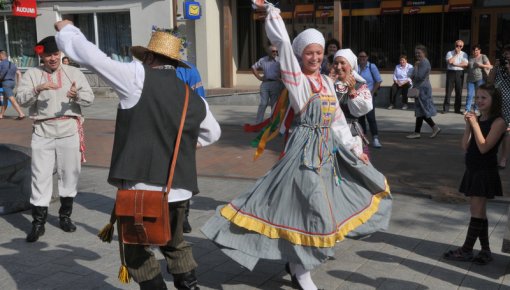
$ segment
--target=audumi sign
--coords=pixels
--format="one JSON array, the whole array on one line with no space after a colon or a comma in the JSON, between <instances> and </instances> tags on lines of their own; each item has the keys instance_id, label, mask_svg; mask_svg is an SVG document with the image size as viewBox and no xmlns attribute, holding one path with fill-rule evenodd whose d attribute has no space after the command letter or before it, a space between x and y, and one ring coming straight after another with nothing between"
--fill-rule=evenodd
<instances>
[{"instance_id":1,"label":"audumi sign","mask_svg":"<svg viewBox=\"0 0 510 290\"><path fill-rule=\"evenodd\" d=\"M37 17L37 7L36 0L14 0L12 3L12 12L14 16L28 17L35 18Z\"/></svg>"}]
</instances>

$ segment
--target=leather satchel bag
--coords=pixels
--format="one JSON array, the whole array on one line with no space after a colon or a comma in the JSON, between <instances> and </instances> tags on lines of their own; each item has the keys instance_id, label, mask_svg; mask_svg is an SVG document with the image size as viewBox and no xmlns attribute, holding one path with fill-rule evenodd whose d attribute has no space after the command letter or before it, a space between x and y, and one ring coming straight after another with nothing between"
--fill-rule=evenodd
<instances>
[{"instance_id":1,"label":"leather satchel bag","mask_svg":"<svg viewBox=\"0 0 510 290\"><path fill-rule=\"evenodd\" d=\"M115 205L115 214L117 218L119 234L121 241L126 244L149 245L166 245L171 239L171 235L168 200L168 197L171 187L185 119L188 105L189 93L189 89L187 85L184 106L181 119L180 126L176 141L167 184L166 191L136 190L128 190L118 189Z\"/></svg>"}]
</instances>

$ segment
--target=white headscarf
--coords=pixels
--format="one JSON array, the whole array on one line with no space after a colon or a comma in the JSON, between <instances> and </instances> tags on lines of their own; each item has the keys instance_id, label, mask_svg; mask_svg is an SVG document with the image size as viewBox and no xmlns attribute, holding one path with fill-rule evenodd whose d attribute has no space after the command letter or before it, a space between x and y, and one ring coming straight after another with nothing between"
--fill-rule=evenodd
<instances>
[{"instance_id":1,"label":"white headscarf","mask_svg":"<svg viewBox=\"0 0 510 290\"><path fill-rule=\"evenodd\" d=\"M294 40L292 44L293 50L296 55L300 58L301 58L303 52L306 47L307 46L311 44L317 44L321 45L324 50L325 42L325 40L321 32L315 29L311 28L309 28L300 33Z\"/></svg>"},{"instance_id":2,"label":"white headscarf","mask_svg":"<svg viewBox=\"0 0 510 290\"><path fill-rule=\"evenodd\" d=\"M366 80L359 75L356 70L358 66L357 60L357 56L353 53L351 49L340 49L335 53L334 58L335 59L340 56L345 58L349 63L350 64L352 69L352 73L355 79L359 82L366 83Z\"/></svg>"}]
</instances>

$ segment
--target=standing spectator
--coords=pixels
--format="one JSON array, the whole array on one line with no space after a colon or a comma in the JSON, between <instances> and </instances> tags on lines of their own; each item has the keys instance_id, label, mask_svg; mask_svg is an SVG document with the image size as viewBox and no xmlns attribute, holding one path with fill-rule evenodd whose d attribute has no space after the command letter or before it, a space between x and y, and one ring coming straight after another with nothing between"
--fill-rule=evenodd
<instances>
[{"instance_id":1,"label":"standing spectator","mask_svg":"<svg viewBox=\"0 0 510 290\"><path fill-rule=\"evenodd\" d=\"M473 102L474 95L480 85L484 84L483 74L482 69L491 69L492 67L489 60L487 56L481 53L481 49L478 44L473 46L472 53L471 57L469 58L467 72L467 94L465 112L466 113L473 109L477 110L476 106Z\"/></svg>"},{"instance_id":2,"label":"standing spectator","mask_svg":"<svg viewBox=\"0 0 510 290\"><path fill-rule=\"evenodd\" d=\"M358 63L357 72L362 78L366 80L366 83L372 95L373 109L364 116L360 117L359 121L366 135L367 130L365 118L367 119L369 127L372 137L372 143L373 147L377 148L381 148L382 146L378 136L378 130L375 112L375 100L382 81L379 71L375 64L368 62L368 55L365 50L361 50L358 54Z\"/></svg>"},{"instance_id":3,"label":"standing spectator","mask_svg":"<svg viewBox=\"0 0 510 290\"><path fill-rule=\"evenodd\" d=\"M30 200L32 207L33 225L31 231L26 238L27 242L34 242L45 233L44 225L46 220L53 189L53 170L56 164L58 179L58 189L61 205L59 212L60 228L66 232L74 232L76 228L71 219L74 198L77 193L78 180L81 169L81 162L85 161L84 154L85 148L83 130L82 126L84 119L81 112L81 106L90 106L94 99L94 95L83 73L77 68L61 65L61 54L52 35L41 40L35 48L36 52L41 58L43 62L42 66L32 68L26 71L18 88L17 99L22 106L29 107L30 116L34 121L31 145L32 151L32 194Z\"/></svg>"},{"instance_id":4,"label":"standing spectator","mask_svg":"<svg viewBox=\"0 0 510 290\"><path fill-rule=\"evenodd\" d=\"M179 66L176 70L177 77L185 83L194 91L205 101L205 97L206 97L200 74L197 68L189 62L184 62L190 67L188 68ZM190 233L192 230L191 224L189 223L190 201L188 199L186 206L185 213L183 221L183 233Z\"/></svg>"},{"instance_id":5,"label":"standing spectator","mask_svg":"<svg viewBox=\"0 0 510 290\"><path fill-rule=\"evenodd\" d=\"M326 53L325 53L321 67L321 74L328 75L330 74L333 67L334 56L336 52L340 49L340 45L339 41L333 38L326 42Z\"/></svg>"},{"instance_id":6,"label":"standing spectator","mask_svg":"<svg viewBox=\"0 0 510 290\"><path fill-rule=\"evenodd\" d=\"M261 123L264 119L265 112L268 105L273 107L277 100L279 95L283 89L283 85L281 81L280 70L280 65L278 61L278 48L272 45L268 47L269 51L268 55L259 59L252 67L252 72L258 80L262 81L260 88L260 102L256 118L256 122L257 124ZM261 68L263 72L263 76L260 75L258 71Z\"/></svg>"},{"instance_id":7,"label":"standing spectator","mask_svg":"<svg viewBox=\"0 0 510 290\"><path fill-rule=\"evenodd\" d=\"M13 107L18 114L17 120L21 120L25 118L25 115L18 104L14 96L14 89L17 85L16 81L19 77L17 66L9 60L7 54L4 50L0 50L0 81L3 91L3 106L0 107L0 119L3 119L3 115L7 109L8 101L10 101Z\"/></svg>"},{"instance_id":8,"label":"standing spectator","mask_svg":"<svg viewBox=\"0 0 510 290\"><path fill-rule=\"evenodd\" d=\"M418 95L415 100L415 114L416 120L414 133L413 133L405 137L412 139L416 139L421 137L421 129L424 119L432 129L432 133L429 138L435 138L441 130L432 120L432 116L435 116L437 112L432 99L432 90L429 78L431 68L430 63L426 57L427 52L425 46L421 45L417 45L415 48L415 54L416 62L413 69L412 78L414 85L419 91Z\"/></svg>"},{"instance_id":9,"label":"standing spectator","mask_svg":"<svg viewBox=\"0 0 510 290\"><path fill-rule=\"evenodd\" d=\"M481 114L479 118L472 112L465 113L465 130L462 139L462 147L465 152L465 163L466 167L459 191L470 198L470 210L471 218L463 246L442 254L445 259L460 261L473 262L484 265L493 260L490 248L487 211L487 200L492 199L496 196L502 196L502 186L497 167L497 155L498 147L507 126L501 115L502 100L500 91L492 85L481 85L477 92L476 102ZM476 257L473 257L473 246L479 238L481 250Z\"/></svg>"},{"instance_id":10,"label":"standing spectator","mask_svg":"<svg viewBox=\"0 0 510 290\"><path fill-rule=\"evenodd\" d=\"M455 93L454 112L460 114L461 114L461 110L462 92L464 77L464 69L468 67L468 55L462 51L464 44L462 40L457 40L455 43L455 49L447 52L446 57L447 66L446 83L446 89L445 96L442 113L448 113L450 104L450 99L453 89L455 89Z\"/></svg>"},{"instance_id":11,"label":"standing spectator","mask_svg":"<svg viewBox=\"0 0 510 290\"><path fill-rule=\"evenodd\" d=\"M72 59L98 74L114 87L119 96L120 102L117 116L112 159L108 181L119 189L142 190L163 190L167 181L167 173L172 156L172 151L179 125L186 88L184 83L176 77L175 67L187 65L179 59L180 39L165 31L155 31L152 35L148 47L136 46L131 48L132 55L144 63L135 61L127 63L113 60L109 58L83 35L70 21L65 20L56 23L58 43ZM199 289L195 273L197 264L193 257L191 246L184 240L182 228L186 201L194 194L199 192L196 171L196 147L206 146L218 140L221 131L219 125L210 112L207 103L190 90L189 102L171 193L168 197L172 240L166 245L159 247L167 262L167 271L173 275L174 286L178 289ZM129 273L142 289L167 289L161 272L160 265L150 247L132 244L124 246L125 259ZM148 138L149 142L140 142L141 138Z\"/></svg>"},{"instance_id":12,"label":"standing spectator","mask_svg":"<svg viewBox=\"0 0 510 290\"><path fill-rule=\"evenodd\" d=\"M394 108L396 103L396 99L399 94L403 95L402 96L402 110L407 110L408 106L408 100L407 96L409 88L412 86L412 81L410 77L412 73L413 66L407 62L407 55L400 55L400 64L396 66L394 71L393 78L394 83L391 88L390 95L390 104L388 108L390 110Z\"/></svg>"}]
</instances>

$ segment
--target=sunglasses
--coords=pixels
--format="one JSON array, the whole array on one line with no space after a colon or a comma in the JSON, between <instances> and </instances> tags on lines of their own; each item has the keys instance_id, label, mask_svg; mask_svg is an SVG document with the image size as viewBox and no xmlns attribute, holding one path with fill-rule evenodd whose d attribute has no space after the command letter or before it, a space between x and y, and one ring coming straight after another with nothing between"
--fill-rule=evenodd
<instances>
[{"instance_id":1,"label":"sunglasses","mask_svg":"<svg viewBox=\"0 0 510 290\"><path fill-rule=\"evenodd\" d=\"M272 53L278 53L278 51L276 50L272 50Z\"/></svg>"},{"instance_id":2,"label":"sunglasses","mask_svg":"<svg viewBox=\"0 0 510 290\"><path fill-rule=\"evenodd\" d=\"M462 45L456 45L456 47L458 47L462 48L464 46Z\"/></svg>"}]
</instances>

